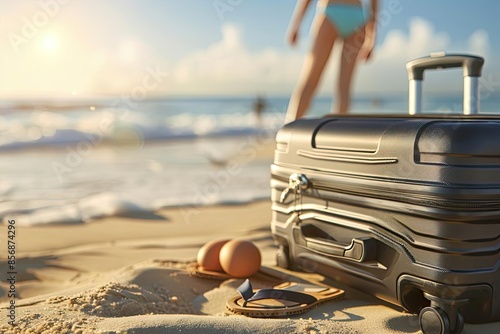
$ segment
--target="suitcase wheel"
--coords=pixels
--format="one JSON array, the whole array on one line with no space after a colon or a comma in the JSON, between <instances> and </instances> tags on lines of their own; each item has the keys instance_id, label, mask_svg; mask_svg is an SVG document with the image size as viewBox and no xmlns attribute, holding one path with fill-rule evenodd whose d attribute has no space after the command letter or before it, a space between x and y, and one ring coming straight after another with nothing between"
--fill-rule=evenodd
<instances>
[{"instance_id":1,"label":"suitcase wheel","mask_svg":"<svg viewBox=\"0 0 500 334\"><path fill-rule=\"evenodd\" d=\"M278 266L287 269L292 269L292 264L289 253L288 247L281 245L280 245L277 251L276 256L276 261Z\"/></svg>"},{"instance_id":2,"label":"suitcase wheel","mask_svg":"<svg viewBox=\"0 0 500 334\"><path fill-rule=\"evenodd\" d=\"M456 317L456 322L454 327L452 330L450 323L450 319L448 315L445 311L435 305L430 307L426 307L422 309L419 315L419 321L421 329L423 334L457 334L461 333L464 327L464 318L458 311Z\"/></svg>"}]
</instances>

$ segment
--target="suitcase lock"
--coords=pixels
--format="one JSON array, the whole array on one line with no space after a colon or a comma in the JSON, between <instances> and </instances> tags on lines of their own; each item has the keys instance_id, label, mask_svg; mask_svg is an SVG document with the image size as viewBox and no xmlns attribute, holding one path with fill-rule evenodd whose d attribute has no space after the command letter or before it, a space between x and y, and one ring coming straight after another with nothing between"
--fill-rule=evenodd
<instances>
[{"instance_id":1,"label":"suitcase lock","mask_svg":"<svg viewBox=\"0 0 500 334\"><path fill-rule=\"evenodd\" d=\"M295 194L300 194L302 190L306 190L309 186L310 185L309 181L306 176L302 174L295 173L289 176L289 184L287 188L281 193L280 199L280 203L284 203L284 202L292 190Z\"/></svg>"}]
</instances>

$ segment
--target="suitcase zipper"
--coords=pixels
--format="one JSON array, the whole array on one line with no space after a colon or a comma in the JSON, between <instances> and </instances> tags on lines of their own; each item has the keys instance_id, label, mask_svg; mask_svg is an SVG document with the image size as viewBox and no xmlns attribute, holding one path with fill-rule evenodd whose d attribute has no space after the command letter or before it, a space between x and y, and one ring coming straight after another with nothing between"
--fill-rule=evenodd
<instances>
[{"instance_id":1,"label":"suitcase zipper","mask_svg":"<svg viewBox=\"0 0 500 334\"><path fill-rule=\"evenodd\" d=\"M290 176L288 180L289 184L287 188L285 188L281 194L280 199L280 203L283 203L286 199L292 190L294 191L295 195L301 194L302 190L306 190L309 186L309 181L305 175L297 173L295 173L291 175Z\"/></svg>"},{"instance_id":2,"label":"suitcase zipper","mask_svg":"<svg viewBox=\"0 0 500 334\"><path fill-rule=\"evenodd\" d=\"M318 181L311 181L305 174L294 173L288 178L284 176L273 174L273 178L284 182L288 182L289 186L283 191L280 200L282 204L289 194L291 190L295 190L297 194L300 194L302 190L310 189L322 190L341 193L361 197L366 197L385 200L395 200L396 197L388 195L384 196L380 195L380 192L371 191L365 189L363 192L359 191L359 187L353 187L345 186L341 188L337 187L332 187L330 183ZM407 192L406 196L400 192L397 197L398 201L405 202L412 204L420 205L443 208L460 209L500 209L500 202L494 201L480 201L476 200L475 202L457 202L430 196L427 198L420 198L416 194ZM299 174L301 180L296 180ZM292 182L292 176L295 181Z\"/></svg>"}]
</instances>

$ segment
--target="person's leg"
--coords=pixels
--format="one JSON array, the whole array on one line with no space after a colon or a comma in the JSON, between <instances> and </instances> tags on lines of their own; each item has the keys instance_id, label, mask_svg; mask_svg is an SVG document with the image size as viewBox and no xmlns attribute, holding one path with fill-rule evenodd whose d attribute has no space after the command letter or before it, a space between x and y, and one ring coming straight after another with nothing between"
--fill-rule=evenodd
<instances>
[{"instance_id":1,"label":"person's leg","mask_svg":"<svg viewBox=\"0 0 500 334\"><path fill-rule=\"evenodd\" d=\"M338 35L336 29L328 20L325 15L317 15L314 21L311 34L314 38L313 44L311 49L304 61L303 67L297 84L290 99L286 116L285 123L288 123L297 119L303 117L309 106L320 79L325 66L328 60L335 41Z\"/></svg>"},{"instance_id":2,"label":"person's leg","mask_svg":"<svg viewBox=\"0 0 500 334\"><path fill-rule=\"evenodd\" d=\"M349 110L351 99L351 85L357 62L359 61L358 56L360 50L364 42L365 36L365 30L362 28L345 39L342 48L340 66L340 72L338 78L337 89L336 104L333 112L340 114L346 114Z\"/></svg>"}]
</instances>

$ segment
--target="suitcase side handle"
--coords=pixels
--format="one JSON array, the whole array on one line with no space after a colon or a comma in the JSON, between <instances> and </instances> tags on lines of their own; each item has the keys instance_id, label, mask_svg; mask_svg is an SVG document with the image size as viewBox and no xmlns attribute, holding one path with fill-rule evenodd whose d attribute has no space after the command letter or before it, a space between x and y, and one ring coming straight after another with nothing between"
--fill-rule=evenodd
<instances>
[{"instance_id":1,"label":"suitcase side handle","mask_svg":"<svg viewBox=\"0 0 500 334\"><path fill-rule=\"evenodd\" d=\"M484 58L478 56L465 54L456 54L434 53L429 56L412 60L406 64L409 80L409 114L413 115L421 113L422 106L421 102L422 98L422 84L424 71L428 70L463 67L464 87L463 112L466 115L479 113L479 88L478 79L481 75L484 62Z\"/></svg>"},{"instance_id":2,"label":"suitcase side handle","mask_svg":"<svg viewBox=\"0 0 500 334\"><path fill-rule=\"evenodd\" d=\"M318 251L332 256L339 257L359 262L363 262L373 260L376 258L376 243L374 239L370 238L353 238L350 245L345 246L331 242L323 242L323 241L306 238L306 248L314 251Z\"/></svg>"},{"instance_id":3,"label":"suitcase side handle","mask_svg":"<svg viewBox=\"0 0 500 334\"><path fill-rule=\"evenodd\" d=\"M349 245L345 245L331 241L332 240L318 239L309 237L305 237L302 233L299 227L294 228L294 238L297 244L302 246L312 251L322 253L326 255L358 262L362 262L371 261L376 259L376 240L369 237L353 238Z\"/></svg>"}]
</instances>

